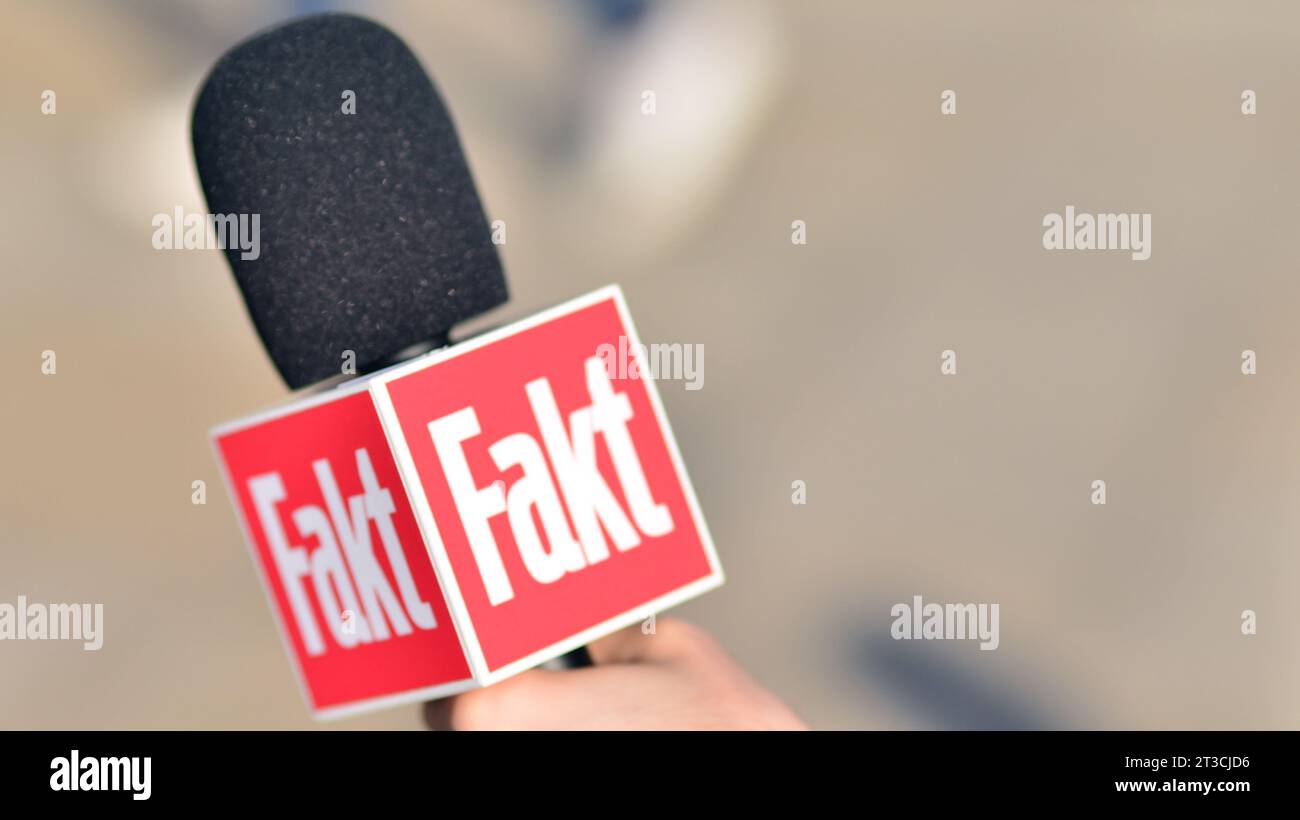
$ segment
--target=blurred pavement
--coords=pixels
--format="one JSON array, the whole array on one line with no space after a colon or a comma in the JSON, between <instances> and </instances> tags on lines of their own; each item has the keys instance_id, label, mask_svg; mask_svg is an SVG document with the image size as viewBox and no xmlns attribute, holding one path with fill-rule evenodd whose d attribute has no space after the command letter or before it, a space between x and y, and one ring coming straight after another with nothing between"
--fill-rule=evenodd
<instances>
[{"instance_id":1,"label":"blurred pavement","mask_svg":"<svg viewBox=\"0 0 1300 820\"><path fill-rule=\"evenodd\" d=\"M611 281L622 283L643 340L705 344L704 390L663 383L663 398L729 577L725 587L675 612L707 627L751 671L817 727L1056 726L1110 728L1300 728L1297 579L1300 575L1300 279L1294 275L1300 123L1295 63L1300 7L1287 3L945 3L806 2L759 5L733 32L755 39L715 45L765 71L734 110L723 167L683 171L664 157L581 168L563 146L570 113L602 93L589 31L561 2L455 2L346 4L393 26L425 63L455 115L490 216L509 222L504 258L514 298L482 323L518 318ZM105 603L105 648L96 654L59 642L0 644L0 728L312 727L208 448L208 427L286 400L219 253L153 251L150 216L178 205L204 211L188 152L188 105L207 67L236 40L291 12L288 4L31 2L0 2L0 368L0 599ZM1085 211L1151 211L1154 255L1141 264L1115 254L1050 254L1041 249L1041 216L1071 204ZM1001 646L888 641L890 605L912 598L1001 604ZM649 124L633 98L601 128L683 126L667 90ZM327 726L417 728L418 709L405 706ZM624 192L627 209L597 207L589 191ZM940 377L939 352L956 349L960 375ZM939 116L939 93L958 91L958 116ZM1259 351L1259 375L1239 374L1242 349ZM58 115L39 114L43 88L58 90ZM1259 635L1240 635L1241 610L1258 612ZM1093 479L1108 481L1108 505L1088 503ZM1240 92L1258 92L1259 115L1241 116ZM40 375L43 349L58 351L58 376ZM207 506L190 504L192 480L208 482ZM808 223L808 245L790 244L793 219ZM790 503L792 481L807 481L807 506ZM640 191L661 176L681 189ZM653 199L657 222L635 207Z\"/></svg>"}]
</instances>

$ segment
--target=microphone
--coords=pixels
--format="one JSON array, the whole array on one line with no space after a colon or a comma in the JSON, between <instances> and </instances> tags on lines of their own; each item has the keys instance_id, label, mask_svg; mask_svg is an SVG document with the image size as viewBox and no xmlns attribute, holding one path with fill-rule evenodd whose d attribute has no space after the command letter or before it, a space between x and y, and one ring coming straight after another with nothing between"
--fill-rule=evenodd
<instances>
[{"instance_id":1,"label":"microphone","mask_svg":"<svg viewBox=\"0 0 1300 820\"><path fill-rule=\"evenodd\" d=\"M298 19L254 36L222 56L200 89L192 119L192 143L202 187L212 214L259 214L261 255L246 260L236 246L225 252L260 337L285 382L294 390L340 373L344 355L352 351L358 375L395 363L413 348L445 346L451 327L505 302L508 292L496 248L451 117L433 84L407 46L386 27L350 14L327 14ZM591 665L589 654L580 647L548 663L568 667Z\"/></svg>"},{"instance_id":2,"label":"microphone","mask_svg":"<svg viewBox=\"0 0 1300 820\"><path fill-rule=\"evenodd\" d=\"M446 345L450 328L507 301L507 289L499 258L453 122L435 87L407 46L384 26L349 14L325 14L298 19L252 37L223 56L203 83L192 113L192 143L200 180L211 214L259 214L261 254L244 260L236 247L225 251L256 329L284 381L294 390L340 373L350 350L358 375L394 363L404 349Z\"/></svg>"}]
</instances>

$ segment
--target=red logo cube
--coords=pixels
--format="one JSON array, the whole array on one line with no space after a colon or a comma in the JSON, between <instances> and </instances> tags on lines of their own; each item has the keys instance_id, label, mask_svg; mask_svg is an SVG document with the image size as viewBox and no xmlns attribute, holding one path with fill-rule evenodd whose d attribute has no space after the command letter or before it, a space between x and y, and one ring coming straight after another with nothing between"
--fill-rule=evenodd
<instances>
[{"instance_id":1,"label":"red logo cube","mask_svg":"<svg viewBox=\"0 0 1300 820\"><path fill-rule=\"evenodd\" d=\"M610 287L494 332L436 352L274 414L224 428L213 434L254 553L316 711L430 697L499 680L721 584L721 570L646 364L614 363L612 350L635 358L640 347L618 288Z\"/></svg>"}]
</instances>

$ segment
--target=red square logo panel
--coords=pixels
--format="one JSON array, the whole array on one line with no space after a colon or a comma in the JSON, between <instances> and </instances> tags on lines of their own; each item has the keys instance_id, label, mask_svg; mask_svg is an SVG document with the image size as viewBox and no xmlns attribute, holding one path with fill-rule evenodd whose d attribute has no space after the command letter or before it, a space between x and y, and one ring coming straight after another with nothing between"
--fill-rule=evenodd
<instances>
[{"instance_id":1,"label":"red square logo panel","mask_svg":"<svg viewBox=\"0 0 1300 820\"><path fill-rule=\"evenodd\" d=\"M488 674L513 664L534 662L561 644L597 634L675 600L720 582L721 575L649 377L613 360L620 350L635 355L636 341L616 290L609 290L376 378L373 390L400 464L419 479L407 484L436 561L454 577L451 606L460 613L473 660L476 646Z\"/></svg>"},{"instance_id":2,"label":"red square logo panel","mask_svg":"<svg viewBox=\"0 0 1300 820\"><path fill-rule=\"evenodd\" d=\"M405 692L413 698L438 694L445 686L471 678L467 664L369 392L354 392L344 396L329 395L269 418L215 434L215 443L257 564L311 703L318 713Z\"/></svg>"}]
</instances>

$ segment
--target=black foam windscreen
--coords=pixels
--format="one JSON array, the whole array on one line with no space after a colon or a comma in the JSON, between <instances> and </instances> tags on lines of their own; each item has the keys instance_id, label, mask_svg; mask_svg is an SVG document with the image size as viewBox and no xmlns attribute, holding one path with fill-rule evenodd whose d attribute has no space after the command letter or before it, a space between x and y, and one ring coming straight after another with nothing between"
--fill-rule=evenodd
<instances>
[{"instance_id":1,"label":"black foam windscreen","mask_svg":"<svg viewBox=\"0 0 1300 820\"><path fill-rule=\"evenodd\" d=\"M421 343L444 341L451 326L504 302L508 295L496 249L451 119L436 89L407 46L384 26L351 15L327 14L299 19L256 36L232 49L216 64L197 97L192 122L193 151L209 210L216 215L257 215L260 232L256 255L227 237L225 251L258 332L285 381L294 389L341 372L351 350L359 373L389 360L402 349Z\"/></svg>"}]
</instances>

